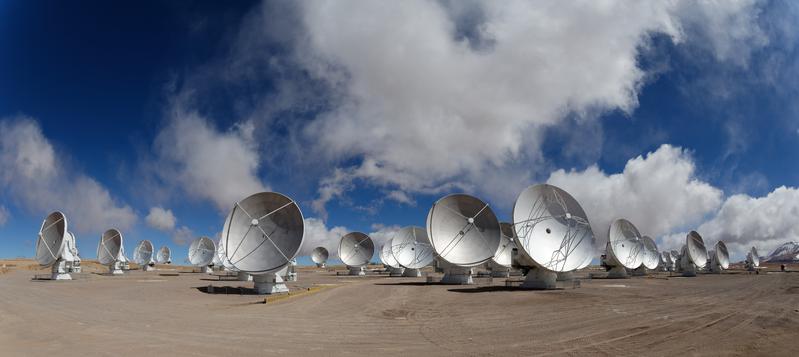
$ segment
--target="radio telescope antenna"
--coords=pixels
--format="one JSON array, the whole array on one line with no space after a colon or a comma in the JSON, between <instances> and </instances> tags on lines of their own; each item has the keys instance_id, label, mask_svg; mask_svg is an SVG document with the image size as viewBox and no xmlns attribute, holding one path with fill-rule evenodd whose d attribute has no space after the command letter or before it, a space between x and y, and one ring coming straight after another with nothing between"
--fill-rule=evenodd
<instances>
[{"instance_id":1,"label":"radio telescope antenna","mask_svg":"<svg viewBox=\"0 0 799 357\"><path fill-rule=\"evenodd\" d=\"M397 232L391 240L391 253L397 261L399 265L405 268L403 276L408 277L421 277L420 269L431 264L434 259L434 251L431 245L426 231L423 227L409 226L401 229Z\"/></svg>"},{"instance_id":2,"label":"radio telescope antenna","mask_svg":"<svg viewBox=\"0 0 799 357\"><path fill-rule=\"evenodd\" d=\"M237 276L237 281L253 281L252 276L246 272L240 271L234 266L232 264L228 258L226 257L224 244L222 244L221 238L217 241L216 248L216 256L215 260L218 260L220 263L221 269L225 271L235 272Z\"/></svg>"},{"instance_id":3,"label":"radio telescope antenna","mask_svg":"<svg viewBox=\"0 0 799 357\"><path fill-rule=\"evenodd\" d=\"M664 251L660 253L661 257L661 266L663 271L667 271L668 272L673 271L674 265L674 258L671 253L670 251Z\"/></svg>"},{"instance_id":4,"label":"radio telescope antenna","mask_svg":"<svg viewBox=\"0 0 799 357\"><path fill-rule=\"evenodd\" d=\"M311 258L318 268L326 268L326 262L329 257L329 253L326 248L319 246L321 247L317 247L312 251Z\"/></svg>"},{"instance_id":5,"label":"radio telescope antenna","mask_svg":"<svg viewBox=\"0 0 799 357\"><path fill-rule=\"evenodd\" d=\"M45 267L51 267L51 280L73 280L67 268L67 260L75 260L71 253L67 248L66 242L70 239L67 229L67 220L65 215L61 211L56 211L49 214L44 220L41 226L36 244L36 259L40 266Z\"/></svg>"},{"instance_id":6,"label":"radio telescope antenna","mask_svg":"<svg viewBox=\"0 0 799 357\"><path fill-rule=\"evenodd\" d=\"M97 251L98 260L100 264L109 266L109 274L114 275L118 275L123 274L121 267L121 259L124 258L123 239L121 232L118 230L113 228L105 231L101 236Z\"/></svg>"},{"instance_id":7,"label":"radio telescope antenna","mask_svg":"<svg viewBox=\"0 0 799 357\"><path fill-rule=\"evenodd\" d=\"M65 266L67 270L71 273L79 273L82 271L81 266L81 258L80 258L76 243L76 238L74 233L67 231L65 238L65 242L64 253L62 257L65 261Z\"/></svg>"},{"instance_id":8,"label":"radio telescope antenna","mask_svg":"<svg viewBox=\"0 0 799 357\"><path fill-rule=\"evenodd\" d=\"M696 231L691 231L686 237L686 243L683 247L680 256L680 269L684 277L695 277L698 269L704 268L707 262L708 256L702 237Z\"/></svg>"},{"instance_id":9,"label":"radio telescope antenna","mask_svg":"<svg viewBox=\"0 0 799 357\"><path fill-rule=\"evenodd\" d=\"M516 236L515 242L517 247L513 252L512 258L513 266L527 271L526 278L520 287L532 289L552 289L556 287L557 274L570 272L588 266L595 255L595 238L586 214L577 201L565 191L555 186L546 184L536 184L528 187L519 194L513 209L513 223Z\"/></svg>"},{"instance_id":10,"label":"radio telescope antenna","mask_svg":"<svg viewBox=\"0 0 799 357\"><path fill-rule=\"evenodd\" d=\"M642 276L646 275L646 271L649 270L651 271L657 269L660 263L660 254L658 251L656 244L652 238L648 236L643 236L641 240L643 247L641 252L642 264L638 268L633 270L634 275Z\"/></svg>"},{"instance_id":11,"label":"radio telescope antenna","mask_svg":"<svg viewBox=\"0 0 799 357\"><path fill-rule=\"evenodd\" d=\"M283 194L272 192L260 192L252 195L236 203L228 216L223 231L220 244L224 247L225 259L221 259L224 265L228 259L232 266L242 272L253 275L255 291L260 294L288 292L288 289L280 273L295 257L302 245L304 238L304 220L299 207L295 201Z\"/></svg>"},{"instance_id":12,"label":"radio telescope antenna","mask_svg":"<svg viewBox=\"0 0 799 357\"><path fill-rule=\"evenodd\" d=\"M379 252L379 257L382 263L385 265L389 272L389 276L394 277L403 276L404 271L403 267L399 265L393 254L391 250L392 246L392 239L388 239L381 248Z\"/></svg>"},{"instance_id":13,"label":"radio telescope antenna","mask_svg":"<svg viewBox=\"0 0 799 357\"><path fill-rule=\"evenodd\" d=\"M170 248L166 246L162 246L158 251L156 255L156 263L161 264L171 264L171 252Z\"/></svg>"},{"instance_id":14,"label":"radio telescope antenna","mask_svg":"<svg viewBox=\"0 0 799 357\"><path fill-rule=\"evenodd\" d=\"M498 221L494 213L488 205L478 198L464 194L452 194L440 199L434 203L428 214L427 221L427 230L431 245L437 255L438 263L445 273L441 280L441 284L473 284L473 267L483 264L493 257L499 246L501 233Z\"/></svg>"},{"instance_id":15,"label":"radio telescope antenna","mask_svg":"<svg viewBox=\"0 0 799 357\"><path fill-rule=\"evenodd\" d=\"M722 241L718 241L715 245L714 249L710 255L710 262L709 266L711 272L719 274L724 270L728 270L730 261L729 257L729 253L725 243Z\"/></svg>"},{"instance_id":16,"label":"radio telescope antenna","mask_svg":"<svg viewBox=\"0 0 799 357\"><path fill-rule=\"evenodd\" d=\"M143 271L149 271L154 270L154 249L152 243L148 240L141 240L134 251L134 256L133 258L135 263L139 264Z\"/></svg>"},{"instance_id":17,"label":"radio telescope antenna","mask_svg":"<svg viewBox=\"0 0 799 357\"><path fill-rule=\"evenodd\" d=\"M491 273L492 277L509 278L512 265L512 257L513 249L517 249L515 242L516 236L514 228L511 223L504 222L500 222L501 237L499 246L492 259L486 263L488 269Z\"/></svg>"},{"instance_id":18,"label":"radio telescope antenna","mask_svg":"<svg viewBox=\"0 0 799 357\"><path fill-rule=\"evenodd\" d=\"M632 223L625 219L618 219L613 222L609 228L608 241L606 248L606 253L601 264L608 269L608 278L628 278L627 269L635 269L643 264L643 254L644 246L642 241L642 237L638 230Z\"/></svg>"},{"instance_id":19,"label":"radio telescope antenna","mask_svg":"<svg viewBox=\"0 0 799 357\"><path fill-rule=\"evenodd\" d=\"M374 254L374 244L371 238L367 235L361 232L352 232L343 236L340 241L339 250L339 255L342 262L346 265L349 270L349 275L356 275L360 276L365 275L365 267L369 262Z\"/></svg>"},{"instance_id":20,"label":"radio telescope antenna","mask_svg":"<svg viewBox=\"0 0 799 357\"><path fill-rule=\"evenodd\" d=\"M199 268L200 272L207 273L212 273L210 266L216 254L216 244L209 238L204 236L192 241L189 247L188 254L189 263L195 267Z\"/></svg>"},{"instance_id":21,"label":"radio telescope antenna","mask_svg":"<svg viewBox=\"0 0 799 357\"><path fill-rule=\"evenodd\" d=\"M748 271L755 271L759 268L760 264L760 258L756 248L752 247L750 251L747 254L745 265Z\"/></svg>"}]
</instances>

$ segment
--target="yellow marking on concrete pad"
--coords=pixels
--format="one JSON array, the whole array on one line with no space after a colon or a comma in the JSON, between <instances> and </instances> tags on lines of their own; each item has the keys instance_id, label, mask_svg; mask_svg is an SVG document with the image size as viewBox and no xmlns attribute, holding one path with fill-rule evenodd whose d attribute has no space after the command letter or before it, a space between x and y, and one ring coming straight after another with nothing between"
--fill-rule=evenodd
<instances>
[{"instance_id":1,"label":"yellow marking on concrete pad","mask_svg":"<svg viewBox=\"0 0 799 357\"><path fill-rule=\"evenodd\" d=\"M269 304L287 300L292 298L310 295L338 286L337 284L327 284L323 285L317 285L312 287L297 291L298 290L287 292L289 293L283 294L264 297L263 304Z\"/></svg>"}]
</instances>

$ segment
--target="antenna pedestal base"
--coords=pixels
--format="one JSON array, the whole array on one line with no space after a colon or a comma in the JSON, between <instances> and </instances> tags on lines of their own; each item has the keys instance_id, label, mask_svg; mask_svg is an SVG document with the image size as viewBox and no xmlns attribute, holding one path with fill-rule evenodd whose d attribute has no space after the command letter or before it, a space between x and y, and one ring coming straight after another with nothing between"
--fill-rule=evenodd
<instances>
[{"instance_id":1,"label":"antenna pedestal base","mask_svg":"<svg viewBox=\"0 0 799 357\"><path fill-rule=\"evenodd\" d=\"M535 267L530 269L519 288L526 289L545 290L550 289L555 289L558 275L557 273Z\"/></svg>"},{"instance_id":2,"label":"antenna pedestal base","mask_svg":"<svg viewBox=\"0 0 799 357\"><path fill-rule=\"evenodd\" d=\"M468 268L456 266L449 266L444 269L444 275L440 282L441 284L456 285L470 285L474 284L472 276L473 273L471 268Z\"/></svg>"},{"instance_id":3,"label":"antenna pedestal base","mask_svg":"<svg viewBox=\"0 0 799 357\"><path fill-rule=\"evenodd\" d=\"M366 275L364 267L349 267L349 275L360 276Z\"/></svg>"},{"instance_id":4,"label":"antenna pedestal base","mask_svg":"<svg viewBox=\"0 0 799 357\"><path fill-rule=\"evenodd\" d=\"M629 278L629 276L625 267L621 266L613 266L608 272L607 278L615 279L628 278Z\"/></svg>"},{"instance_id":5,"label":"antenna pedestal base","mask_svg":"<svg viewBox=\"0 0 799 357\"><path fill-rule=\"evenodd\" d=\"M322 263L323 264L316 264L317 268L322 268L322 269L326 268L326 264Z\"/></svg>"},{"instance_id":6,"label":"antenna pedestal base","mask_svg":"<svg viewBox=\"0 0 799 357\"><path fill-rule=\"evenodd\" d=\"M570 272L562 272L556 273L557 275L556 281L572 281L574 280L574 276L573 272L569 271Z\"/></svg>"},{"instance_id":7,"label":"antenna pedestal base","mask_svg":"<svg viewBox=\"0 0 799 357\"><path fill-rule=\"evenodd\" d=\"M683 269L681 271L682 276L685 277L695 277L697 276L696 267L691 264L689 267L683 267Z\"/></svg>"},{"instance_id":8,"label":"antenna pedestal base","mask_svg":"<svg viewBox=\"0 0 799 357\"><path fill-rule=\"evenodd\" d=\"M109 265L109 274L112 275L122 275L123 273L122 269L120 268L121 264L119 262L115 262L114 264Z\"/></svg>"},{"instance_id":9,"label":"antenna pedestal base","mask_svg":"<svg viewBox=\"0 0 799 357\"><path fill-rule=\"evenodd\" d=\"M404 269L402 268L397 268L389 267L389 276L392 277L399 277L403 276L404 272Z\"/></svg>"},{"instance_id":10,"label":"antenna pedestal base","mask_svg":"<svg viewBox=\"0 0 799 357\"><path fill-rule=\"evenodd\" d=\"M417 269L413 269L405 268L403 273L402 276L405 277L420 277L422 276L421 272Z\"/></svg>"},{"instance_id":11,"label":"antenna pedestal base","mask_svg":"<svg viewBox=\"0 0 799 357\"><path fill-rule=\"evenodd\" d=\"M631 275L634 276L646 276L646 268L642 266L633 270L632 271Z\"/></svg>"},{"instance_id":12,"label":"antenna pedestal base","mask_svg":"<svg viewBox=\"0 0 799 357\"><path fill-rule=\"evenodd\" d=\"M709 272L712 273L717 274L721 274L722 270L720 266L714 264L710 266Z\"/></svg>"},{"instance_id":13,"label":"antenna pedestal base","mask_svg":"<svg viewBox=\"0 0 799 357\"><path fill-rule=\"evenodd\" d=\"M58 260L52 267L51 274L51 280L72 280L71 276L66 268L66 261L62 260Z\"/></svg>"},{"instance_id":14,"label":"antenna pedestal base","mask_svg":"<svg viewBox=\"0 0 799 357\"><path fill-rule=\"evenodd\" d=\"M257 294L271 294L288 292L289 290L281 276L278 274L270 273L268 274L261 274L253 276L254 285L254 289Z\"/></svg>"},{"instance_id":15,"label":"antenna pedestal base","mask_svg":"<svg viewBox=\"0 0 799 357\"><path fill-rule=\"evenodd\" d=\"M253 279L252 275L248 274L249 273L239 271L238 273L237 271L237 280L240 281L253 281Z\"/></svg>"},{"instance_id":16,"label":"antenna pedestal base","mask_svg":"<svg viewBox=\"0 0 799 357\"><path fill-rule=\"evenodd\" d=\"M150 266L149 264L146 264L142 266L142 270L145 271L153 271L155 270L154 266Z\"/></svg>"}]
</instances>

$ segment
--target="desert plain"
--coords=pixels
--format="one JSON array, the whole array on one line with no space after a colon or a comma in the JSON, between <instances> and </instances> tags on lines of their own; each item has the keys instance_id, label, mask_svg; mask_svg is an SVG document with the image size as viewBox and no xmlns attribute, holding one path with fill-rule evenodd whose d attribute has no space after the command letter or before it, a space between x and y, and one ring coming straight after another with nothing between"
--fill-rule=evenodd
<instances>
[{"instance_id":1,"label":"desert plain","mask_svg":"<svg viewBox=\"0 0 799 357\"><path fill-rule=\"evenodd\" d=\"M305 356L527 356L566 355L635 356L777 355L796 356L799 349L799 272L781 272L773 266L756 275L736 268L723 274L702 274L690 279L662 272L628 279L602 279L600 269L578 271L573 282L561 282L557 290L533 291L516 288L518 278L476 278L473 286L436 285L441 274L426 270L431 279L389 277L374 271L364 277L345 276L343 267L299 267L299 281L287 283L292 293L267 297L252 294L252 283L190 271L190 267L159 265L156 271L131 270L122 276L105 276L105 268L86 260L83 271L71 281L34 280L37 274L48 274L29 260L0 260L0 356L261 356L282 355Z\"/></svg>"}]
</instances>

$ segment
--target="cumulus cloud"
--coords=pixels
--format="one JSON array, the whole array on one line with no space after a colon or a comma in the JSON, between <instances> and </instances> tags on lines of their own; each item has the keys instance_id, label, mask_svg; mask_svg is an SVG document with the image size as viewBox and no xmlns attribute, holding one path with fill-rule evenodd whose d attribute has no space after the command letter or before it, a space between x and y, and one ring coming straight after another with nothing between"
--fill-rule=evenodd
<instances>
[{"instance_id":1,"label":"cumulus cloud","mask_svg":"<svg viewBox=\"0 0 799 357\"><path fill-rule=\"evenodd\" d=\"M10 217L10 214L8 210L5 205L0 205L0 226L2 226L7 222Z\"/></svg>"},{"instance_id":2,"label":"cumulus cloud","mask_svg":"<svg viewBox=\"0 0 799 357\"><path fill-rule=\"evenodd\" d=\"M728 197L714 217L701 225L697 230L703 237L708 248L720 240L724 241L733 256L740 258L744 257L749 248L755 246L761 255L765 256L782 243L799 240L799 188L782 186L775 189L764 197L754 197L744 194L738 194ZM684 236L680 244L684 243Z\"/></svg>"},{"instance_id":3,"label":"cumulus cloud","mask_svg":"<svg viewBox=\"0 0 799 357\"><path fill-rule=\"evenodd\" d=\"M740 59L743 51L767 43L756 24L755 2L588 2L584 3L503 1L499 2L429 2L405 1L386 4L366 2L348 5L315 3L300 7L305 33L296 47L298 63L317 79L328 85L334 105L303 129L314 155L333 161L359 162L322 180L314 208L322 213L325 202L345 193L356 178L407 192L438 192L447 189L442 186L474 187L494 196L498 193L481 185L487 172L501 172L520 163L533 168L542 161L540 150L542 130L558 123L569 113L590 119L608 110L633 111L646 74L638 67L637 56L645 49L652 34L662 34L681 44L689 34L701 34L718 60ZM515 192L522 188L513 175L498 175L512 180L504 186Z\"/></svg>"},{"instance_id":4,"label":"cumulus cloud","mask_svg":"<svg viewBox=\"0 0 799 357\"><path fill-rule=\"evenodd\" d=\"M323 220L315 218L305 218L304 223L305 234L303 244L299 253L302 256L310 255L313 250L317 247L323 247L327 249L330 255L330 259L338 258L338 249L340 238L349 232L346 227L338 226L328 228Z\"/></svg>"},{"instance_id":5,"label":"cumulus cloud","mask_svg":"<svg viewBox=\"0 0 799 357\"><path fill-rule=\"evenodd\" d=\"M581 205L587 214L600 248L607 242L607 234L611 222L618 218L626 218L634 224L643 235L658 237L701 223L708 215L716 211L722 202L723 192L710 184L699 179L696 174L696 169L693 159L684 149L663 144L656 151L629 160L620 174L606 174L597 167L592 166L582 171L557 170L551 174L547 182L568 191Z\"/></svg>"},{"instance_id":6,"label":"cumulus cloud","mask_svg":"<svg viewBox=\"0 0 799 357\"><path fill-rule=\"evenodd\" d=\"M155 139L154 148L156 156L154 162L146 164L150 172L169 188L198 199L210 201L222 212L228 212L234 203L254 193L269 190L258 177L259 157L253 135L253 124L246 122L239 123L225 130L217 130L209 120L194 111L183 110L183 103L174 106L165 126Z\"/></svg>"},{"instance_id":7,"label":"cumulus cloud","mask_svg":"<svg viewBox=\"0 0 799 357\"><path fill-rule=\"evenodd\" d=\"M171 210L167 209L158 206L156 207L151 207L149 213L145 219L146 223L151 227L164 231L170 231L174 229L176 223L176 219Z\"/></svg>"},{"instance_id":8,"label":"cumulus cloud","mask_svg":"<svg viewBox=\"0 0 799 357\"><path fill-rule=\"evenodd\" d=\"M189 244L193 239L194 234L190 228L186 226L181 226L175 230L172 234L171 238L174 243L181 246Z\"/></svg>"},{"instance_id":9,"label":"cumulus cloud","mask_svg":"<svg viewBox=\"0 0 799 357\"><path fill-rule=\"evenodd\" d=\"M66 167L64 157L57 154L53 145L44 134L36 120L26 117L0 119L0 189L8 193L8 197L17 202L19 207L23 207L43 217L52 210L61 210L68 216L70 227L80 233L98 233L110 227L114 227L125 230L131 227L138 217L130 206L119 202L111 196L108 190L94 179L72 168Z\"/></svg>"}]
</instances>

